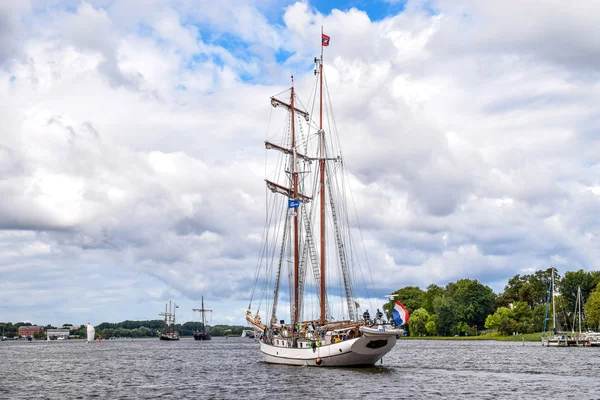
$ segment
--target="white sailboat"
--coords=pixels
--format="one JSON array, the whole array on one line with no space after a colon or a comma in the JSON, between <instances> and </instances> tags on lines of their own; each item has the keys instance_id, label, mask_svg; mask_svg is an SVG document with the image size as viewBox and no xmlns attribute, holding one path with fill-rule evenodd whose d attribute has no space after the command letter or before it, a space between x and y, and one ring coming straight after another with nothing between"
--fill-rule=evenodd
<instances>
[{"instance_id":1,"label":"white sailboat","mask_svg":"<svg viewBox=\"0 0 600 400\"><path fill-rule=\"evenodd\" d=\"M90 322L88 322L87 329L87 342L93 342L95 339L95 330L94 326L92 326Z\"/></svg>"},{"instance_id":2,"label":"white sailboat","mask_svg":"<svg viewBox=\"0 0 600 400\"><path fill-rule=\"evenodd\" d=\"M548 299L546 309L546 317L544 321L544 332L542 338L542 345L546 347L576 347L587 346L590 339L581 334L581 290L579 287L578 291L574 316L578 316L579 326L579 330L577 336L575 332L575 318L574 321L571 335L560 332L557 323L555 302L555 268L552 266L550 286L549 284ZM547 330L547 323L549 319L548 315L550 304L552 305L552 335Z\"/></svg>"},{"instance_id":3,"label":"white sailboat","mask_svg":"<svg viewBox=\"0 0 600 400\"><path fill-rule=\"evenodd\" d=\"M394 347L398 337L403 331L387 324L378 310L373 320L367 310L361 318L353 282L366 278L361 273L352 233L357 227L350 226L344 164L335 130L323 127L324 109L331 110L323 101L326 83L324 77L323 46L329 46L329 37L322 33L321 58L315 58L317 80L314 92L314 107L319 109L318 123L312 121L309 114L297 98L292 77L292 87L284 93L271 98L272 107L285 109L287 113L278 141L265 141L266 150L275 150L276 159L272 164L275 172L267 180L267 219L253 296L262 288L264 297L257 298L257 311L252 313L252 298L245 318L260 335L260 349L266 362L278 364L317 366L350 366L373 365ZM279 296L288 296L290 306L280 305ZM278 313L287 316L287 320L278 318ZM335 124L331 114L326 120ZM340 306L334 306L334 300L340 300ZM334 313L344 317L336 319ZM261 311L266 322L262 323Z\"/></svg>"},{"instance_id":4,"label":"white sailboat","mask_svg":"<svg viewBox=\"0 0 600 400\"><path fill-rule=\"evenodd\" d=\"M582 330L582 309L581 311L582 303L582 298L581 287L578 287L577 297L574 315L578 315L578 333L577 340L579 345L583 346L596 347L600 346L600 333L588 331L583 333ZM573 324L572 334L575 336L575 324Z\"/></svg>"},{"instance_id":5,"label":"white sailboat","mask_svg":"<svg viewBox=\"0 0 600 400\"><path fill-rule=\"evenodd\" d=\"M555 294L554 266L551 268L551 278L548 293L546 308L546 316L544 320L544 330L542 338L542 345L546 347L567 347L567 337L559 332L556 321ZM547 324L549 320L548 313L551 305L552 309L552 336L547 331Z\"/></svg>"}]
</instances>

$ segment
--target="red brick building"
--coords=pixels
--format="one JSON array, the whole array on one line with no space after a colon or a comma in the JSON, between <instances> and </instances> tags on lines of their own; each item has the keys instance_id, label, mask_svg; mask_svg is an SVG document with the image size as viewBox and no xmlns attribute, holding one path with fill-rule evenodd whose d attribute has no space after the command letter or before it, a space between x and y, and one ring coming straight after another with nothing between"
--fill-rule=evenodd
<instances>
[{"instance_id":1,"label":"red brick building","mask_svg":"<svg viewBox=\"0 0 600 400\"><path fill-rule=\"evenodd\" d=\"M39 326L22 326L18 328L18 336L21 337L33 336L36 333L40 332L44 333L44 328Z\"/></svg>"}]
</instances>

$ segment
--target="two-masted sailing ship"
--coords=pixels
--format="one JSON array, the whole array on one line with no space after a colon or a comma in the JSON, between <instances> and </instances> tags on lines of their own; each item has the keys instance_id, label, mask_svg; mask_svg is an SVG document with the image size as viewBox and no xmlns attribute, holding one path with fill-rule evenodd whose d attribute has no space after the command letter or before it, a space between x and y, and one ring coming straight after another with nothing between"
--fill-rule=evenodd
<instances>
[{"instance_id":1,"label":"two-masted sailing ship","mask_svg":"<svg viewBox=\"0 0 600 400\"><path fill-rule=\"evenodd\" d=\"M197 328L194 332L194 340L211 340L211 337L206 326L206 322L205 313L213 311L205 309L204 304L203 296L202 295L201 308L199 309L193 309L194 312L201 312L201 328Z\"/></svg>"},{"instance_id":2,"label":"two-masted sailing ship","mask_svg":"<svg viewBox=\"0 0 600 400\"><path fill-rule=\"evenodd\" d=\"M165 304L165 312L158 314L165 317L165 326L163 332L159 334L159 339L169 341L175 341L180 339L179 332L176 331L175 326L175 311L179 306L169 301L167 309L167 304Z\"/></svg>"},{"instance_id":3,"label":"two-masted sailing ship","mask_svg":"<svg viewBox=\"0 0 600 400\"><path fill-rule=\"evenodd\" d=\"M321 57L314 60L316 81L311 102L318 111L318 122L313 121L295 93L293 76L291 89L270 98L272 106L287 111L279 129L280 138L264 141L267 152L267 169L273 169L273 173L266 178L267 210L266 224L253 294L246 316L247 321L260 335L260 349L267 363L315 366L350 366L373 365L392 349L402 331L385 323L382 312L373 313L373 320L367 309L361 316L354 281L366 281L367 272L363 275L352 234L359 227L350 225L349 203L346 198L348 181L332 114L323 112L332 110L323 100L327 94L323 58L323 46L329 46L329 37L322 33ZM289 305L279 304L284 298L289 300ZM253 301L258 308L252 312ZM329 123L325 130L324 119Z\"/></svg>"}]
</instances>

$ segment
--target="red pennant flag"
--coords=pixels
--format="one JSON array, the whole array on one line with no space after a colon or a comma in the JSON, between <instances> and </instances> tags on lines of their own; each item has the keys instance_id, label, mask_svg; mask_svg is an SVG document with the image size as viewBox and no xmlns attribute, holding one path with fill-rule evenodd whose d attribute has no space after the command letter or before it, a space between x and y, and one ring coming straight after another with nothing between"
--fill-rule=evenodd
<instances>
[{"instance_id":1,"label":"red pennant flag","mask_svg":"<svg viewBox=\"0 0 600 400\"><path fill-rule=\"evenodd\" d=\"M324 34L322 34L322 46L329 46L330 37Z\"/></svg>"}]
</instances>

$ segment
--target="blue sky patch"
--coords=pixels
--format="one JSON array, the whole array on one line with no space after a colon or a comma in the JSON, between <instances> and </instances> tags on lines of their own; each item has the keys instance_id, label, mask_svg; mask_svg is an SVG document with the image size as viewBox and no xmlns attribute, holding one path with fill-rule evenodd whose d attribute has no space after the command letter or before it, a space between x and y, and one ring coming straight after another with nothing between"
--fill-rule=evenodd
<instances>
[{"instance_id":1,"label":"blue sky patch","mask_svg":"<svg viewBox=\"0 0 600 400\"><path fill-rule=\"evenodd\" d=\"M403 12L406 6L407 0L400 0L396 2L389 2L381 0L377 1L363 0L352 0L348 1L334 0L323 0L314 2L313 6L322 14L328 15L335 9L346 11L353 8L366 12L371 21L378 21L397 14Z\"/></svg>"},{"instance_id":2,"label":"blue sky patch","mask_svg":"<svg viewBox=\"0 0 600 400\"><path fill-rule=\"evenodd\" d=\"M284 50L286 49L281 48L276 52L275 56L277 63L282 64L290 57L294 55L295 53Z\"/></svg>"},{"instance_id":3,"label":"blue sky patch","mask_svg":"<svg viewBox=\"0 0 600 400\"><path fill-rule=\"evenodd\" d=\"M235 57L247 62L250 57L249 54L249 44L243 40L237 35L225 32L218 35L212 42L212 44L222 47L226 49L232 53Z\"/></svg>"},{"instance_id":4,"label":"blue sky patch","mask_svg":"<svg viewBox=\"0 0 600 400\"><path fill-rule=\"evenodd\" d=\"M139 23L138 26L137 32L138 36L143 37L152 37L154 33L154 29L150 26L149 25L144 23Z\"/></svg>"}]
</instances>

